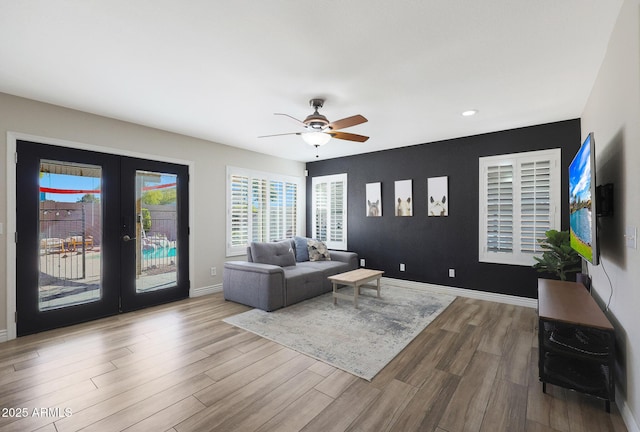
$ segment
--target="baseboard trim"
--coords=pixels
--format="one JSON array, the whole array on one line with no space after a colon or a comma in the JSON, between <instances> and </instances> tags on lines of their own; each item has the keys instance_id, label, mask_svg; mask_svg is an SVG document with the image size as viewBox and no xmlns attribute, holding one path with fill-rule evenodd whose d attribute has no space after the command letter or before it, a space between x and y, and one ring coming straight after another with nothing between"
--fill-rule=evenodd
<instances>
[{"instance_id":1,"label":"baseboard trim","mask_svg":"<svg viewBox=\"0 0 640 432\"><path fill-rule=\"evenodd\" d=\"M196 297L217 293L222 292L222 283L218 284L202 287L195 288L190 290L190 297Z\"/></svg>"},{"instance_id":2,"label":"baseboard trim","mask_svg":"<svg viewBox=\"0 0 640 432\"><path fill-rule=\"evenodd\" d=\"M7 330L0 330L0 343L7 342L8 340L8 334Z\"/></svg>"},{"instance_id":3,"label":"baseboard trim","mask_svg":"<svg viewBox=\"0 0 640 432\"><path fill-rule=\"evenodd\" d=\"M425 290L458 296L502 303L533 308L537 308L537 300L533 299L516 296L494 293L473 290L412 281L383 277L381 280L387 284L399 286L410 289Z\"/></svg>"},{"instance_id":4,"label":"baseboard trim","mask_svg":"<svg viewBox=\"0 0 640 432\"><path fill-rule=\"evenodd\" d=\"M628 432L640 432L640 429L626 401L626 400L620 392L618 388L616 388L616 405L627 428Z\"/></svg>"}]
</instances>

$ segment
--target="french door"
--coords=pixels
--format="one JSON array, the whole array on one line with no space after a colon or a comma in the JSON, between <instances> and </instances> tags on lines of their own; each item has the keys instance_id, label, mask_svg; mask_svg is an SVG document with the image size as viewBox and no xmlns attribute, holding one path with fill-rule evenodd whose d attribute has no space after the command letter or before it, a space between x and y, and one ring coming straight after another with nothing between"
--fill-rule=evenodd
<instances>
[{"instance_id":1,"label":"french door","mask_svg":"<svg viewBox=\"0 0 640 432\"><path fill-rule=\"evenodd\" d=\"M188 166L22 141L18 141L16 178L17 206L16 282L17 332L19 336L99 318L188 297L189 288L188 223Z\"/></svg>"}]
</instances>

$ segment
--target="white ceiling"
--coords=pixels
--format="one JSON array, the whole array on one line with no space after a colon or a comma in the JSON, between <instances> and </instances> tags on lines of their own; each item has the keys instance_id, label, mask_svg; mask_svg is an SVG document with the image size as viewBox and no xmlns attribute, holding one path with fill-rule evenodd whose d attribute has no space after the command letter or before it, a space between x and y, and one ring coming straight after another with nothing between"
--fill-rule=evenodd
<instances>
[{"instance_id":1,"label":"white ceiling","mask_svg":"<svg viewBox=\"0 0 640 432\"><path fill-rule=\"evenodd\" d=\"M327 99L321 113L334 120L360 113L370 122L344 130L372 137L365 144L333 139L318 151L321 159L372 151L580 117L599 68L623 0L242 0L0 0L0 92L11 94L299 161L315 161L315 150L296 136L257 139L259 135L300 131L295 122L273 112L287 113L301 120L313 111L307 103L313 96ZM461 117L462 110L479 109L475 117Z\"/></svg>"}]
</instances>

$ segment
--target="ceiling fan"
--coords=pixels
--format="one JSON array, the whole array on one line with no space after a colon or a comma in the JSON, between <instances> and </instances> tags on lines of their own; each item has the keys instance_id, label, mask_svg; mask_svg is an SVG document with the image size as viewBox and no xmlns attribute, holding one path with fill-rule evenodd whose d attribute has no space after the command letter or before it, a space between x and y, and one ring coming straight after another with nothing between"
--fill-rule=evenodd
<instances>
[{"instance_id":1,"label":"ceiling fan","mask_svg":"<svg viewBox=\"0 0 640 432\"><path fill-rule=\"evenodd\" d=\"M260 138L288 135L301 135L304 141L316 148L327 143L332 137L338 139L360 142L366 142L370 137L341 131L340 130L367 122L368 120L361 115L356 115L331 122L323 115L317 111L324 106L324 99L314 98L309 101L310 106L314 109L314 113L309 115L302 121L283 113L274 113L274 115L280 115L288 117L300 124L304 129L304 131L260 136Z\"/></svg>"}]
</instances>

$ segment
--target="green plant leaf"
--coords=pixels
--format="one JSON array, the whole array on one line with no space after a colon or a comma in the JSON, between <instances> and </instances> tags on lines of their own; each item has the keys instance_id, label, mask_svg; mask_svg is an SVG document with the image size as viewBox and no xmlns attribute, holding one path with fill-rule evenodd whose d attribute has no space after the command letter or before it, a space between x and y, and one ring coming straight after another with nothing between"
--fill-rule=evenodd
<instances>
[{"instance_id":1,"label":"green plant leaf","mask_svg":"<svg viewBox=\"0 0 640 432\"><path fill-rule=\"evenodd\" d=\"M562 280L566 280L568 274L577 272L581 270L581 259L577 253L570 245L570 235L569 231L549 230L545 232L545 239L537 240L544 252L541 257L533 257L537 262L532 266L539 272L544 272L553 274Z\"/></svg>"}]
</instances>

